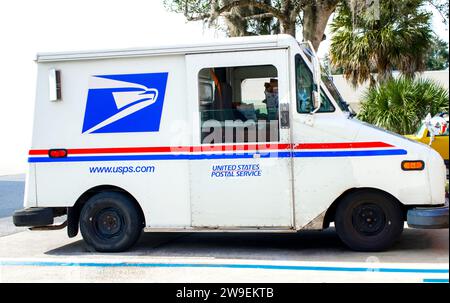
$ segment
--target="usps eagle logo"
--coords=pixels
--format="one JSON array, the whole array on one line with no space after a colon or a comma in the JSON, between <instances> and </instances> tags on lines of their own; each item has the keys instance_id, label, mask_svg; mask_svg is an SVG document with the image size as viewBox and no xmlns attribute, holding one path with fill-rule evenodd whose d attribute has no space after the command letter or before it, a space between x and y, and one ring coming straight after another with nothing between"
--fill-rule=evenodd
<instances>
[{"instance_id":1,"label":"usps eagle logo","mask_svg":"<svg viewBox=\"0 0 450 303\"><path fill-rule=\"evenodd\" d=\"M159 131L162 112L167 81L168 73L147 73L145 74L98 75L90 78L87 100L82 132L87 134L94 133L146 132L155 132Z\"/></svg>"}]
</instances>

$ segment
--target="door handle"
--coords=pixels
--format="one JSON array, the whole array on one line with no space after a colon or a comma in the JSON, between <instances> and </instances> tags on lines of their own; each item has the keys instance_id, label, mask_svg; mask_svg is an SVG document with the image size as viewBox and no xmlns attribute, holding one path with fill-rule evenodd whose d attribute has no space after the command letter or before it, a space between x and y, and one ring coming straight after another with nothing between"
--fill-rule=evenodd
<instances>
[{"instance_id":1,"label":"door handle","mask_svg":"<svg viewBox=\"0 0 450 303\"><path fill-rule=\"evenodd\" d=\"M289 114L289 104L287 103L281 103L280 106L280 120L281 128L283 129L287 129L290 127Z\"/></svg>"}]
</instances>

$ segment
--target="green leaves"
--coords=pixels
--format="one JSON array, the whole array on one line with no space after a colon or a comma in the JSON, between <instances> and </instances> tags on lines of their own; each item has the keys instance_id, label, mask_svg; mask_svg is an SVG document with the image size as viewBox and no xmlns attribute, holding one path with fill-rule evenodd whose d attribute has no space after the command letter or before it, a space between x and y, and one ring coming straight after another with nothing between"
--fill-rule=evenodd
<instances>
[{"instance_id":1,"label":"green leaves","mask_svg":"<svg viewBox=\"0 0 450 303\"><path fill-rule=\"evenodd\" d=\"M414 133L422 121L429 112L433 116L440 112L448 112L449 108L448 100L449 94L447 90L429 79L420 79L414 80L404 77L387 81L383 84L377 85L367 90L364 95L360 113L358 115L358 119L401 134L409 134Z\"/></svg>"},{"instance_id":2,"label":"green leaves","mask_svg":"<svg viewBox=\"0 0 450 303\"><path fill-rule=\"evenodd\" d=\"M426 66L427 70L441 70L445 69L449 67L449 58L448 43L437 37L433 37L433 44L426 56Z\"/></svg>"},{"instance_id":3,"label":"green leaves","mask_svg":"<svg viewBox=\"0 0 450 303\"><path fill-rule=\"evenodd\" d=\"M369 18L364 14L358 15L354 20L351 10L344 4L340 5L331 26L331 31L333 35L331 41L330 55L331 63L336 67L342 67L344 71L344 76L356 86L362 84L371 78L371 73L378 73L378 81L382 82L390 79L394 69L398 70L403 74L413 78L415 72L424 70L425 64L425 57L431 45L433 36L430 23L431 14L423 10L424 0L405 0L401 1L385 0L380 2L380 21Z\"/></svg>"}]
</instances>

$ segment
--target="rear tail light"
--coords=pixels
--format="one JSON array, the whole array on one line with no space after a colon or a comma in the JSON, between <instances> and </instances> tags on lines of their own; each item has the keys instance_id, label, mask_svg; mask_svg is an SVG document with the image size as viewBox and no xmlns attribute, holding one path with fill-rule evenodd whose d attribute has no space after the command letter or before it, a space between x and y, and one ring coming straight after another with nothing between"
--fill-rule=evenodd
<instances>
[{"instance_id":1,"label":"rear tail light","mask_svg":"<svg viewBox=\"0 0 450 303\"><path fill-rule=\"evenodd\" d=\"M67 156L67 150L65 149L53 149L49 150L49 157L52 158L62 158Z\"/></svg>"}]
</instances>

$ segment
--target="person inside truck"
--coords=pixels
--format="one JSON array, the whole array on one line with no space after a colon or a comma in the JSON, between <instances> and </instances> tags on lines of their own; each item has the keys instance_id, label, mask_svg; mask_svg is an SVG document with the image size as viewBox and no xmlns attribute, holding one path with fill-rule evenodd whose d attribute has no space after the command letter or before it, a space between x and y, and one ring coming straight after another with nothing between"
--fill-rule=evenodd
<instances>
[{"instance_id":1,"label":"person inside truck","mask_svg":"<svg viewBox=\"0 0 450 303\"><path fill-rule=\"evenodd\" d=\"M297 99L299 103L299 106L300 112L304 113L309 112L312 110L311 89L312 84L309 77L303 73L301 71L297 76Z\"/></svg>"},{"instance_id":2,"label":"person inside truck","mask_svg":"<svg viewBox=\"0 0 450 303\"><path fill-rule=\"evenodd\" d=\"M267 108L267 113L268 120L278 120L278 80L276 79L270 79L270 83L266 83L264 84L265 88L265 92L264 92L266 97L263 103L265 103Z\"/></svg>"}]
</instances>

